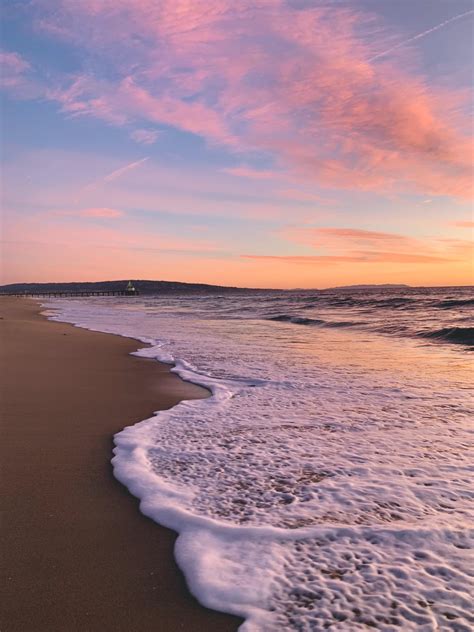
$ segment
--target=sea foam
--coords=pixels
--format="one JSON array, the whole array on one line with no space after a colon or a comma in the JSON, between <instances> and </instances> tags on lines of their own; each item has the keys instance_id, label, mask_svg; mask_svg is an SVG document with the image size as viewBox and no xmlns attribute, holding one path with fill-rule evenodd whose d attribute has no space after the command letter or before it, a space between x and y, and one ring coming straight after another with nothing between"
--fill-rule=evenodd
<instances>
[{"instance_id":1,"label":"sea foam","mask_svg":"<svg viewBox=\"0 0 474 632\"><path fill-rule=\"evenodd\" d=\"M192 304L159 300L96 299L84 301L54 301L47 305L59 311L53 318L88 328L133 337L149 345L135 354L175 364L173 370L185 379L208 387L213 395L206 400L185 401L115 435L114 473L140 500L140 511L179 533L175 553L192 593L207 607L240 615L245 619L241 631L317 630L450 630L467 631L473 627L469 598L472 587L472 534L472 468L467 451L472 444L468 391L470 374L468 360L452 350L422 347L414 341L387 342L382 337L340 329L290 327L286 322L221 319L200 300Z\"/></svg>"}]
</instances>

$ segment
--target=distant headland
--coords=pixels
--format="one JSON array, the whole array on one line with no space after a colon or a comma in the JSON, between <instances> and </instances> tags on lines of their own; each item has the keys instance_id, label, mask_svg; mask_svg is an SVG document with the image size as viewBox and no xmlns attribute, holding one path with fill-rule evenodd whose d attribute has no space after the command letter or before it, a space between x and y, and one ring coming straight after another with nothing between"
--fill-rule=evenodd
<instances>
[{"instance_id":1,"label":"distant headland","mask_svg":"<svg viewBox=\"0 0 474 632\"><path fill-rule=\"evenodd\" d=\"M221 286L206 284L165 281L125 279L121 280L90 282L65 282L43 283L17 283L0 286L0 294L61 293L59 292L84 293L95 292L121 293L131 284L137 289L140 294L179 294L183 293L190 294L219 294L231 292L247 292L253 289L228 286Z\"/></svg>"},{"instance_id":2,"label":"distant headland","mask_svg":"<svg viewBox=\"0 0 474 632\"><path fill-rule=\"evenodd\" d=\"M130 287L136 288L138 294L210 294L210 295L247 292L284 292L288 291L307 292L355 291L364 290L403 290L415 287L407 284L358 284L325 288L291 288L286 290L271 288L249 288L233 286L224 286L200 283L190 283L174 281L125 279L121 280L86 282L17 283L0 285L0 294L42 294L67 292L68 293L105 293L126 294L125 290Z\"/></svg>"},{"instance_id":3,"label":"distant headland","mask_svg":"<svg viewBox=\"0 0 474 632\"><path fill-rule=\"evenodd\" d=\"M198 283L189 283L174 281L125 279L119 280L88 282L12 283L0 286L0 295L7 294L88 293L103 293L126 294L125 289L131 285L137 290L136 294L211 294L209 295L246 292L274 292L297 291L305 292L312 291L318 292L339 291L352 291L376 289L405 289L413 287L405 284L364 284L341 286L321 289L315 288L292 288L288 290L265 288L248 288L232 286L226 286Z\"/></svg>"}]
</instances>

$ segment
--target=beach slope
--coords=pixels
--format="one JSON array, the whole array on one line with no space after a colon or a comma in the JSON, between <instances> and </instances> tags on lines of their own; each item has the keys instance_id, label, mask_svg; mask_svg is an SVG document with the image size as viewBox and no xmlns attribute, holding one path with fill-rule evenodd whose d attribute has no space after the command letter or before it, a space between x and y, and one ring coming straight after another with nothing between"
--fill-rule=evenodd
<instances>
[{"instance_id":1,"label":"beach slope","mask_svg":"<svg viewBox=\"0 0 474 632\"><path fill-rule=\"evenodd\" d=\"M204 397L207 391L184 382L161 363L128 355L140 346L137 341L75 328L70 325L50 322L39 314L39 304L25 299L0 298L1 367L3 540L2 553L4 568L1 629L5 632L105 631L236 631L240 619L204 609L189 594L173 558L174 533L140 515L137 502L113 477L110 461L112 454L112 436L122 428L150 416L155 410L171 407L184 398Z\"/></svg>"}]
</instances>

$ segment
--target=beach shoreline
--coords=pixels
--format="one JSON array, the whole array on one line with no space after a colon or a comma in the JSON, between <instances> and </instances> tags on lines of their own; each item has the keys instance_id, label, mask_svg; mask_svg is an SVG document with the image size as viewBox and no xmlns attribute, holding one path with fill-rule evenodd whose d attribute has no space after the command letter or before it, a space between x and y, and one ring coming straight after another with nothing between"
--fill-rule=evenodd
<instances>
[{"instance_id":1,"label":"beach shoreline","mask_svg":"<svg viewBox=\"0 0 474 632\"><path fill-rule=\"evenodd\" d=\"M177 535L140 514L137 501L113 476L111 463L114 433L151 416L154 411L170 408L182 400L207 397L205 389L180 379L168 365L129 355L144 345L133 339L84 330L65 323L51 322L40 314L40 304L30 299L2 298L0 304L2 335L2 491L4 500L3 537L4 585L2 627L5 632L28 631L158 631L236 630L242 620L203 608L190 594L172 553Z\"/></svg>"}]
</instances>

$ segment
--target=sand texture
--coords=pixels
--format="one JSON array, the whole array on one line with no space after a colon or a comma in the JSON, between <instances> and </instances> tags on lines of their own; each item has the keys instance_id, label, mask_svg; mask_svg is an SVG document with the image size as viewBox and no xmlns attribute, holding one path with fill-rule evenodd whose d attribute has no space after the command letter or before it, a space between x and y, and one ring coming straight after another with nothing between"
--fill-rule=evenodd
<instances>
[{"instance_id":1,"label":"sand texture","mask_svg":"<svg viewBox=\"0 0 474 632\"><path fill-rule=\"evenodd\" d=\"M2 632L143 631L236 631L239 619L202 608L189 594L173 558L174 533L154 523L139 513L137 501L113 477L110 463L113 433L151 415L154 410L169 408L184 398L202 397L207 393L199 387L184 383L163 364L128 355L140 345L134 340L77 329L70 325L50 322L40 315L38 303L24 299L0 298L2 449L2 551L4 574L2 581Z\"/></svg>"}]
</instances>

